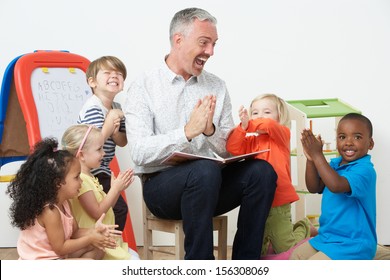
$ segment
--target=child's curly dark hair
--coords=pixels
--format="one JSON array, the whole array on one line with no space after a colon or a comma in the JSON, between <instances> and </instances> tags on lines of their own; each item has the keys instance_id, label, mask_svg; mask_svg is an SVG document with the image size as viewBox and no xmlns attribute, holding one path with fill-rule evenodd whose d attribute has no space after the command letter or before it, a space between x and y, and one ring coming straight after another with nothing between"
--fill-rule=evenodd
<instances>
[{"instance_id":1,"label":"child's curly dark hair","mask_svg":"<svg viewBox=\"0 0 390 280\"><path fill-rule=\"evenodd\" d=\"M34 146L33 152L29 155L25 163L23 163L17 173L15 178L7 188L7 192L13 201L10 207L10 216L12 225L23 230L35 224L35 218L43 212L44 206L48 204L51 209L57 201L57 196L60 183L63 183L70 167L70 163L75 159L73 155L65 150L58 150L58 141L54 138L45 138Z\"/></svg>"}]
</instances>

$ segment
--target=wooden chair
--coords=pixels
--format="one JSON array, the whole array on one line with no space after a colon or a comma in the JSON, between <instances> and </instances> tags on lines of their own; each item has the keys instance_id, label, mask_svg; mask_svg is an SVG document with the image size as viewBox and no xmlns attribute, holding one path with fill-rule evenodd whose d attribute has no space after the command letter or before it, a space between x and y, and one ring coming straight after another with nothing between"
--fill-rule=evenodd
<instances>
[{"instance_id":1,"label":"wooden chair","mask_svg":"<svg viewBox=\"0 0 390 280\"><path fill-rule=\"evenodd\" d=\"M184 234L182 224L182 220L173 220L161 219L154 216L147 207L143 200L143 213L144 235L144 255L147 260L153 259L153 252L160 252L172 255L174 255L176 259L180 260L184 259ZM218 232L218 246L215 247L218 253L218 260L227 260L227 216L218 216L213 218L213 230ZM175 234L175 245L174 252L165 250L161 247L154 246L153 241L153 231L160 231Z\"/></svg>"}]
</instances>

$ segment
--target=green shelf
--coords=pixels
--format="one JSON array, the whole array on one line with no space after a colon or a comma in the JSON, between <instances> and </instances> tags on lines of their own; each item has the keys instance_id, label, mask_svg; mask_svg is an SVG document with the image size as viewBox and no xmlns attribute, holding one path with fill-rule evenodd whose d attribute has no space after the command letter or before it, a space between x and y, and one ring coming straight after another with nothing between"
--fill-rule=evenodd
<instances>
[{"instance_id":1,"label":"green shelf","mask_svg":"<svg viewBox=\"0 0 390 280\"><path fill-rule=\"evenodd\" d=\"M307 118L314 118L337 117L341 117L349 113L357 113L361 114L361 111L360 111L348 104L336 98L329 99L322 99L300 100L291 100L286 102L293 106L301 111L306 114Z\"/></svg>"}]
</instances>

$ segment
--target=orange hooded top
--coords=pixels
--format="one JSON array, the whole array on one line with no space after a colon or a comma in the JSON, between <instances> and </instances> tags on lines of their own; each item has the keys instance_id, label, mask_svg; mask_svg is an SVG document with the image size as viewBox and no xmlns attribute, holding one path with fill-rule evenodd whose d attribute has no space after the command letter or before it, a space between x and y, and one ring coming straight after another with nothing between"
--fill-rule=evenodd
<instances>
[{"instance_id":1,"label":"orange hooded top","mask_svg":"<svg viewBox=\"0 0 390 280\"><path fill-rule=\"evenodd\" d=\"M228 138L226 146L228 152L229 152L233 155L238 155L268 149L271 151L257 155L256 158L268 161L273 167L278 176L276 189L272 207L279 206L296 201L299 199L291 180L290 153L290 141L291 133L289 128L272 119L264 118L260 118L258 119L250 120L246 131L242 129L241 124L232 130ZM247 136L246 133L253 133L255 132L259 132L259 136L251 135Z\"/></svg>"}]
</instances>

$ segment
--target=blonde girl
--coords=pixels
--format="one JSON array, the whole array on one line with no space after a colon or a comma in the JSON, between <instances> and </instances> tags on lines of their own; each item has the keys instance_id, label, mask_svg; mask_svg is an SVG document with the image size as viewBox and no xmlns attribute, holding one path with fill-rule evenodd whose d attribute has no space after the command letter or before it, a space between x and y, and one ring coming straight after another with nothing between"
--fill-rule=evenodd
<instances>
[{"instance_id":1,"label":"blonde girl","mask_svg":"<svg viewBox=\"0 0 390 280\"><path fill-rule=\"evenodd\" d=\"M87 227L91 227L102 214L105 214L104 223L114 225L115 219L113 208L121 192L128 188L130 184L134 181L134 174L131 168L119 174L117 178L112 174L111 188L107 194L103 191L103 188L96 177L92 174L91 170L100 166L101 161L104 155L103 147L104 139L100 129L93 126L82 124L70 126L65 132L62 138L62 142L63 148L67 150L77 158L81 165L81 172L82 186L76 198L72 199L72 208L79 226ZM115 249L107 249L104 259L131 259L132 257L128 249L127 243L122 242L119 238L118 245Z\"/></svg>"},{"instance_id":2,"label":"blonde girl","mask_svg":"<svg viewBox=\"0 0 390 280\"><path fill-rule=\"evenodd\" d=\"M249 111L242 106L239 108L239 115L241 123L233 130L228 139L227 144L227 150L234 155L244 154L261 150L270 149L270 152L259 154L256 158L268 161L273 167L278 176L277 185L273 202L266 223L263 241L262 252L262 257L269 252L276 253L286 252L303 240L309 237L317 234L317 230L310 223L308 219L301 220L294 224L291 221L291 203L299 199L291 180L290 167L290 120L287 103L282 99L274 94L264 94L256 97L251 103Z\"/></svg>"}]
</instances>

